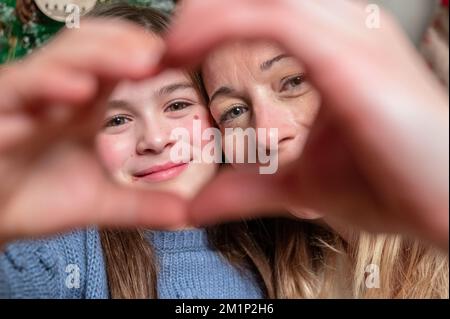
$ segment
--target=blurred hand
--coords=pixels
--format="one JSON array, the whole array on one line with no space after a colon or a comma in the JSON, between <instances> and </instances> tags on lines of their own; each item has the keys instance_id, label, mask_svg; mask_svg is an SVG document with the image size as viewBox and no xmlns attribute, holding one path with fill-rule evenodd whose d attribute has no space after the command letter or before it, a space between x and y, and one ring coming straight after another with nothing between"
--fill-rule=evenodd
<instances>
[{"instance_id":1,"label":"blurred hand","mask_svg":"<svg viewBox=\"0 0 450 319\"><path fill-rule=\"evenodd\" d=\"M106 100L117 82L123 79L141 79L152 75L164 46L138 27L120 21L93 20L84 22L79 30L65 30L47 45L22 61L6 66L0 70L0 171L3 180L0 186L0 241L4 242L22 237L41 235L86 225L117 226L143 226L155 228L176 227L184 224L186 204L180 198L166 194L127 189L114 184L105 173L94 152L94 138L100 126Z\"/></svg>"},{"instance_id":2,"label":"blurred hand","mask_svg":"<svg viewBox=\"0 0 450 319\"><path fill-rule=\"evenodd\" d=\"M259 216L283 207L303 207L325 214L327 219L359 226L369 230L383 232L389 231L413 233L448 249L449 199L449 122L448 95L436 81L392 18L382 12L380 28L371 29L365 24L368 14L361 2L350 1L306 0L191 0L183 3L171 32L167 38L167 52L162 64L166 66L196 65L212 50L230 39L274 39L306 65L308 75L322 94L323 106L301 159L272 176L226 172L207 186L191 205L190 214L195 223L201 224Z\"/></svg>"}]
</instances>

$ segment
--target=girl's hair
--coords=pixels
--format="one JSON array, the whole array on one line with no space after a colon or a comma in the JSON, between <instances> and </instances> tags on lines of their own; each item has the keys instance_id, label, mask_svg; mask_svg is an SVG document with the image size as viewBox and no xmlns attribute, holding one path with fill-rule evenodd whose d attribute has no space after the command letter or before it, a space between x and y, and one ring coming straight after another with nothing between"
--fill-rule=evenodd
<instances>
[{"instance_id":1,"label":"girl's hair","mask_svg":"<svg viewBox=\"0 0 450 319\"><path fill-rule=\"evenodd\" d=\"M446 254L413 240L408 240L400 236L388 235L373 235L358 231L346 242L334 231L312 223L278 218L231 223L213 227L207 229L209 242L215 248L231 263L239 269L252 271L256 276L262 290L267 298L331 298L336 297L365 298L448 298L448 258ZM154 252L142 229L128 230L117 230L105 229L100 231L106 266L110 294L112 298L157 298L157 277L158 267ZM165 14L150 8L142 8L120 3L108 6L102 6L92 12L89 16L121 18L138 24L155 34L161 36L166 32L170 20ZM207 99L198 72L188 72L201 94Z\"/></svg>"}]
</instances>

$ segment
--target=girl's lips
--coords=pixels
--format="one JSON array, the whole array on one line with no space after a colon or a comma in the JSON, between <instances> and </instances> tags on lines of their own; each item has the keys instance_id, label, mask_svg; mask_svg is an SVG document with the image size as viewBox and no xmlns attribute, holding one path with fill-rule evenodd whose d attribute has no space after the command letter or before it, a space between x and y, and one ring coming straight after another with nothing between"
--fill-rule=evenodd
<instances>
[{"instance_id":1,"label":"girl's lips","mask_svg":"<svg viewBox=\"0 0 450 319\"><path fill-rule=\"evenodd\" d=\"M179 175L188 167L189 163L181 163L177 164L169 163L164 165L158 166L154 166L149 169L134 174L134 178L141 180L155 182L159 182L171 179L176 177Z\"/></svg>"}]
</instances>

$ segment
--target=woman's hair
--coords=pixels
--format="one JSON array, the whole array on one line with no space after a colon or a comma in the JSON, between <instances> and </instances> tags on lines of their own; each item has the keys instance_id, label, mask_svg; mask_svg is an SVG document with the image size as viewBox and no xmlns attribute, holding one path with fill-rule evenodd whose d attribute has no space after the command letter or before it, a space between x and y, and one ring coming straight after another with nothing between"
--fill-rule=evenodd
<instances>
[{"instance_id":1,"label":"woman's hair","mask_svg":"<svg viewBox=\"0 0 450 319\"><path fill-rule=\"evenodd\" d=\"M446 254L426 246L419 242L392 235L373 235L357 231L347 242L335 232L324 227L307 222L277 218L231 223L207 228L209 242L222 256L239 269L253 272L267 298L337 298L341 297L358 298L448 298L448 258ZM157 298L157 280L158 266L153 249L143 230L120 230L102 229L100 233L105 258L110 294L112 298ZM120 18L139 24L154 34L162 36L169 26L169 19L165 14L150 8L133 7L124 3L107 6L102 6L92 12L90 16ZM200 93L207 99L198 73L187 71Z\"/></svg>"}]
</instances>

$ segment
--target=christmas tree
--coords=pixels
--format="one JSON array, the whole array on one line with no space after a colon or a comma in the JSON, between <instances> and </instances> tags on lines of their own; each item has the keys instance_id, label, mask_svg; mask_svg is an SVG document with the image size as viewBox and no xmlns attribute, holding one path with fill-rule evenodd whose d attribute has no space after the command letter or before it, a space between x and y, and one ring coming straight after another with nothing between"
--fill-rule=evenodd
<instances>
[{"instance_id":1,"label":"christmas tree","mask_svg":"<svg viewBox=\"0 0 450 319\"><path fill-rule=\"evenodd\" d=\"M0 0L0 64L12 61L31 53L33 49L42 45L60 29L64 26L64 23L56 21L42 12L36 4L36 0ZM174 8L174 0L129 0L128 3L141 6L149 6L169 12ZM114 0L96 0L96 7L110 3L119 2ZM40 1L42 4L46 1Z\"/></svg>"}]
</instances>

